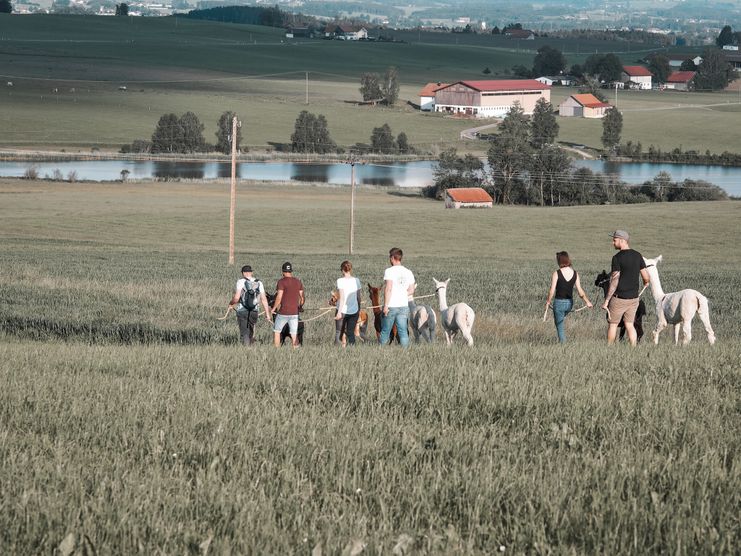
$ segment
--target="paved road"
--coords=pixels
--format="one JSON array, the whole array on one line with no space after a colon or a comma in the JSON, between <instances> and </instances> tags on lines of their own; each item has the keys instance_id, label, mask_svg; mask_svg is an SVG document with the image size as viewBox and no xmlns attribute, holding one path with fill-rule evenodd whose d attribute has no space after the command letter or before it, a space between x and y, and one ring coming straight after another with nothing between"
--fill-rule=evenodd
<instances>
[{"instance_id":1,"label":"paved road","mask_svg":"<svg viewBox=\"0 0 741 556\"><path fill-rule=\"evenodd\" d=\"M501 120L497 120L496 122L477 127L466 129L460 132L460 138L464 140L476 140L479 132L488 129L493 128L498 126Z\"/></svg>"}]
</instances>

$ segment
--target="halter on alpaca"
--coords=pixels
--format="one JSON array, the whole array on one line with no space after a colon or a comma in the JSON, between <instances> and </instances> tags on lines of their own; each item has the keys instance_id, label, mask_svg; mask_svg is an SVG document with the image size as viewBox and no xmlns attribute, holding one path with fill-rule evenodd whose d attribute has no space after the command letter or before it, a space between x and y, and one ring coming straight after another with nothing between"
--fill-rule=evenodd
<instances>
[{"instance_id":1,"label":"halter on alpaca","mask_svg":"<svg viewBox=\"0 0 741 556\"><path fill-rule=\"evenodd\" d=\"M679 344L680 328L683 336L682 345L688 344L691 339L691 323L696 313L702 322L711 345L715 343L715 335L710 323L709 314L709 306L707 298L698 291L691 289L686 289L676 292L664 293L656 266L663 258L661 254L655 259L644 259L650 276L650 284L651 292L656 304L657 323L653 333L654 344L658 344L659 336L662 330L669 324L674 324L674 336L675 344Z\"/></svg>"},{"instance_id":2,"label":"halter on alpaca","mask_svg":"<svg viewBox=\"0 0 741 556\"><path fill-rule=\"evenodd\" d=\"M469 346L473 346L474 342L471 332L475 318L475 314L472 308L465 303L458 303L448 307L446 297L446 290L450 279L441 282L433 278L435 285L438 298L441 316L441 321L446 338L447 344L451 345L457 333L460 332L467 342Z\"/></svg>"}]
</instances>

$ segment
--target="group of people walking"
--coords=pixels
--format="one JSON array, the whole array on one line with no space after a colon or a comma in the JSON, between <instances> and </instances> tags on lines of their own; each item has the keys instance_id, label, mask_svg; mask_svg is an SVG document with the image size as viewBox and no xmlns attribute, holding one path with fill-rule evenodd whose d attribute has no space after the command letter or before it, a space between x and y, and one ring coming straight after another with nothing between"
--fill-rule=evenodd
<instances>
[{"instance_id":1,"label":"group of people walking","mask_svg":"<svg viewBox=\"0 0 741 556\"><path fill-rule=\"evenodd\" d=\"M276 295L270 304L263 282L255 278L251 265L242 266L242 277L237 281L234 294L229 303L229 308L236 311L241 340L247 346L255 342L255 330L261 306L267 320L273 324L274 345L280 348L282 331L287 324L293 347L299 347L299 313L305 300L303 283L293 275L293 265L286 261L281 268L282 276L276 285ZM626 230L617 230L610 234L614 248L619 252L613 256L609 285L602 308L608 315L607 341L611 344L616 340L618 325L622 320L631 345L637 345L637 335L634 324L639 302L639 276L647 286L650 280L643 257L629 245L630 237ZM408 327L409 301L413 296L416 285L413 273L402 264L403 251L393 247L389 252L389 266L384 273L382 320L379 343L388 344L395 325L399 343L405 347L409 345ZM565 318L574 308L573 294L575 289L588 308L594 307L582 287L580 277L572 265L569 254L564 250L556 254L558 269L553 272L546 302L546 310L551 307L559 343L565 343ZM355 331L361 308L361 283L352 273L352 263L346 260L340 264L342 275L336 282L337 291L335 343L339 343L341 333L345 332L348 345L356 344Z\"/></svg>"},{"instance_id":2,"label":"group of people walking","mask_svg":"<svg viewBox=\"0 0 741 556\"><path fill-rule=\"evenodd\" d=\"M282 266L282 278L277 282L275 297L270 304L263 282L257 279L250 264L242 267L242 277L237 281L234 294L229 303L228 309L235 309L241 340L244 345L253 345L255 340L255 330L261 307L266 319L273 324L274 345L280 348L282 331L288 325L293 347L299 347L299 312L305 300L303 283L293 275L293 265L286 261ZM399 342L403 346L408 346L409 340L407 328L409 313L408 301L416 286L413 273L402 265L403 253L400 248L392 248L389 253L389 265L384 274L382 321L379 343L388 344L394 326L396 326ZM336 282L337 291L335 343L339 343L340 335L344 330L349 346L356 343L355 331L360 313L361 299L361 283L352 273L352 262L342 261L340 268L342 275Z\"/></svg>"},{"instance_id":3,"label":"group of people walking","mask_svg":"<svg viewBox=\"0 0 741 556\"><path fill-rule=\"evenodd\" d=\"M610 234L614 248L619 251L612 258L609 286L601 308L607 311L608 319L607 341L610 345L616 341L618 325L623 322L631 345L637 345L637 334L634 324L639 303L639 276L646 286L650 280L642 254L629 246L630 236L626 230L616 230ZM573 268L567 251L560 251L555 255L559 268L552 275L550 287L546 302L546 310L552 309L558 340L563 344L566 340L564 324L565 318L573 309L573 293L574 287L589 309L593 307L582 287L578 273Z\"/></svg>"}]
</instances>

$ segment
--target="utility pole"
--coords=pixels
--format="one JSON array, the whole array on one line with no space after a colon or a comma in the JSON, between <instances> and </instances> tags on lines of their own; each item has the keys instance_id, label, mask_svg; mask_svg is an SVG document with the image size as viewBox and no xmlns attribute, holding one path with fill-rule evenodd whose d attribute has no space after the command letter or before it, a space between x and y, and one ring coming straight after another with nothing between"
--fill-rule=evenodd
<instances>
[{"instance_id":1,"label":"utility pole","mask_svg":"<svg viewBox=\"0 0 741 556\"><path fill-rule=\"evenodd\" d=\"M615 83L615 107L617 108L618 87L618 83L616 81Z\"/></svg>"},{"instance_id":2,"label":"utility pole","mask_svg":"<svg viewBox=\"0 0 741 556\"><path fill-rule=\"evenodd\" d=\"M235 216L236 194L236 167L237 143L238 119L235 115L232 122L231 147L231 178L230 201L229 224L229 254L228 265L234 265L235 237Z\"/></svg>"},{"instance_id":3,"label":"utility pole","mask_svg":"<svg viewBox=\"0 0 741 556\"><path fill-rule=\"evenodd\" d=\"M305 74L305 104L308 105L309 103L309 75L308 70Z\"/></svg>"},{"instance_id":4,"label":"utility pole","mask_svg":"<svg viewBox=\"0 0 741 556\"><path fill-rule=\"evenodd\" d=\"M350 217L349 244L349 254L352 255L353 253L354 231L354 213L355 191L355 166L356 162L353 157L349 162L351 166L351 194Z\"/></svg>"}]
</instances>

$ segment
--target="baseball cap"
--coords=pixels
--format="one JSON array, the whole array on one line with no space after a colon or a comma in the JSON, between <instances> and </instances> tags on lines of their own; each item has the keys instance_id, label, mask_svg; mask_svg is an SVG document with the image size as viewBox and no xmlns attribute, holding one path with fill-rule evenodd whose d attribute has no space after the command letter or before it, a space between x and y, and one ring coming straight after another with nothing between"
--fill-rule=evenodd
<instances>
[{"instance_id":1,"label":"baseball cap","mask_svg":"<svg viewBox=\"0 0 741 556\"><path fill-rule=\"evenodd\" d=\"M241 270L242 273L251 272L253 272L252 267L249 265L244 265Z\"/></svg>"},{"instance_id":2,"label":"baseball cap","mask_svg":"<svg viewBox=\"0 0 741 556\"><path fill-rule=\"evenodd\" d=\"M616 230L610 234L610 237L615 238L622 239L628 241L630 237L627 231L623 230Z\"/></svg>"},{"instance_id":3,"label":"baseball cap","mask_svg":"<svg viewBox=\"0 0 741 556\"><path fill-rule=\"evenodd\" d=\"M284 262L282 266L282 272L292 272L292 264L289 262Z\"/></svg>"}]
</instances>

